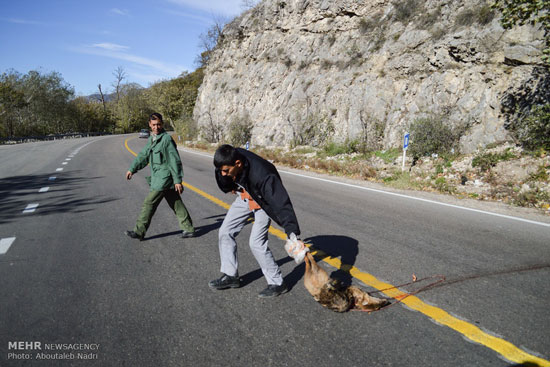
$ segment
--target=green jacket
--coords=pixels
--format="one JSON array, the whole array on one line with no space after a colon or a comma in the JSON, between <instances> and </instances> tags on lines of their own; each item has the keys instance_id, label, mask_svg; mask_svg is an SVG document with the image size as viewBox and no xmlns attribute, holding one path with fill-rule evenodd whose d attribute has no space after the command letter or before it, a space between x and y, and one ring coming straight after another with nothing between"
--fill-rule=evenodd
<instances>
[{"instance_id":1,"label":"green jacket","mask_svg":"<svg viewBox=\"0 0 550 367\"><path fill-rule=\"evenodd\" d=\"M133 174L150 164L151 168L151 177L146 177L152 191L162 191L168 189L173 188L176 183L181 183L183 179L183 170L181 161L175 143L170 136L164 131L157 135L155 141L153 135L150 136L145 147L141 150L132 163L129 170Z\"/></svg>"}]
</instances>

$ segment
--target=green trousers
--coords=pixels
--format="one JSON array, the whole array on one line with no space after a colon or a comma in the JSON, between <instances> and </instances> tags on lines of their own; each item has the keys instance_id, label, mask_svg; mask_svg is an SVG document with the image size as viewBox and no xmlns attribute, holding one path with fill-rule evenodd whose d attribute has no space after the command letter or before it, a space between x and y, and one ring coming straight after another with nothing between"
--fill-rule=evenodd
<instances>
[{"instance_id":1,"label":"green trousers","mask_svg":"<svg viewBox=\"0 0 550 367\"><path fill-rule=\"evenodd\" d=\"M162 199L165 198L171 208L177 216L180 228L184 231L189 232L194 232L192 220L179 194L173 189L162 191L151 191L145 199L139 216L137 220L134 232L140 236L144 236L151 222L153 216Z\"/></svg>"}]
</instances>

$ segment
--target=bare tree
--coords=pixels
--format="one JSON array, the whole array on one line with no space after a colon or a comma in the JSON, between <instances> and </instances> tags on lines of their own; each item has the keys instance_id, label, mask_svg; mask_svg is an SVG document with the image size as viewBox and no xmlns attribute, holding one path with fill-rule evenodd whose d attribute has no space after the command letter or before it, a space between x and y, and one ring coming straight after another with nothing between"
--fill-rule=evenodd
<instances>
[{"instance_id":1,"label":"bare tree","mask_svg":"<svg viewBox=\"0 0 550 367\"><path fill-rule=\"evenodd\" d=\"M245 11L249 10L255 7L259 2L259 0L242 0L241 3L241 8Z\"/></svg>"},{"instance_id":2,"label":"bare tree","mask_svg":"<svg viewBox=\"0 0 550 367\"><path fill-rule=\"evenodd\" d=\"M363 109L359 113L359 118L361 125L362 130L361 135L359 138L360 142L360 149L364 154L364 152L373 151L383 148L384 128L384 124L379 120L372 117L366 119L363 115Z\"/></svg>"},{"instance_id":3,"label":"bare tree","mask_svg":"<svg viewBox=\"0 0 550 367\"><path fill-rule=\"evenodd\" d=\"M124 67L119 66L113 73L115 77L115 82L113 82L113 86L115 89L116 94L117 98L116 102L118 103L120 99L120 95L122 87L122 81L126 78L126 74L123 68Z\"/></svg>"},{"instance_id":4,"label":"bare tree","mask_svg":"<svg viewBox=\"0 0 550 367\"><path fill-rule=\"evenodd\" d=\"M204 114L207 115L209 119L203 126L201 129L201 132L206 141L213 143L217 143L221 141L223 137L224 129L224 124L214 120L209 110Z\"/></svg>"},{"instance_id":5,"label":"bare tree","mask_svg":"<svg viewBox=\"0 0 550 367\"><path fill-rule=\"evenodd\" d=\"M196 62L199 67L203 67L207 65L210 59L212 53L217 46L221 41L223 37L222 33L224 27L227 23L228 19L222 16L213 16L213 24L207 29L206 33L202 33L199 37L199 46L202 51L196 58Z\"/></svg>"},{"instance_id":6,"label":"bare tree","mask_svg":"<svg viewBox=\"0 0 550 367\"><path fill-rule=\"evenodd\" d=\"M98 86L100 97L99 99L103 106L104 113L106 113L106 103L104 94L102 90L101 84L98 84Z\"/></svg>"}]
</instances>

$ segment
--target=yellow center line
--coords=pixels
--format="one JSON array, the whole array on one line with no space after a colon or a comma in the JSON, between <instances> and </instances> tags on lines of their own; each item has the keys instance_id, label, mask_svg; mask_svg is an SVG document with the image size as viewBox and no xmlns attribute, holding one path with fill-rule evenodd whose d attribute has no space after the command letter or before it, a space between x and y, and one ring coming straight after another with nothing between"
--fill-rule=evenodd
<instances>
[{"instance_id":1,"label":"yellow center line","mask_svg":"<svg viewBox=\"0 0 550 367\"><path fill-rule=\"evenodd\" d=\"M427 304L415 296L408 296L401 301L409 307L429 317L439 324L446 326L460 333L470 340L485 346L495 351L511 362L516 363L532 364L536 366L550 367L550 361L537 357L526 352L505 340L489 334L483 331L478 327L472 324L457 318L440 308ZM392 298L398 299L408 295L391 284L381 281L371 274L364 272L353 266L341 262L340 259L329 256L316 249L311 253L323 255L323 261L336 268L345 271L368 286L372 287L382 292ZM184 186L220 206L228 210L230 205L199 189L187 183L181 182ZM271 226L268 231L285 242L287 237L284 232ZM135 156L138 155L130 149L127 143L127 141L136 137L126 139L124 144L127 150Z\"/></svg>"}]
</instances>

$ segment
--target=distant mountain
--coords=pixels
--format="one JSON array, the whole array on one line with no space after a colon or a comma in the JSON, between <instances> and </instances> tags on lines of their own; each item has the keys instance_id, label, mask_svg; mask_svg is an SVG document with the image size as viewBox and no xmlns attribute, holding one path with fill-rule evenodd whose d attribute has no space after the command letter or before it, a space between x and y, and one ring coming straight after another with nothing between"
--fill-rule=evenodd
<instances>
[{"instance_id":1,"label":"distant mountain","mask_svg":"<svg viewBox=\"0 0 550 367\"><path fill-rule=\"evenodd\" d=\"M123 95L129 91L129 90L133 90L138 89L138 90L147 89L137 83L127 83L121 85L121 95ZM116 92L111 92L113 93L104 93L104 97L106 102L114 101L116 98ZM99 93L95 93L85 97L88 101L101 101L101 97Z\"/></svg>"},{"instance_id":2,"label":"distant mountain","mask_svg":"<svg viewBox=\"0 0 550 367\"><path fill-rule=\"evenodd\" d=\"M88 101L101 101L101 96L99 93L95 93L84 97ZM116 93L113 92L113 93L104 94L105 101L108 102L112 101L116 99Z\"/></svg>"}]
</instances>

